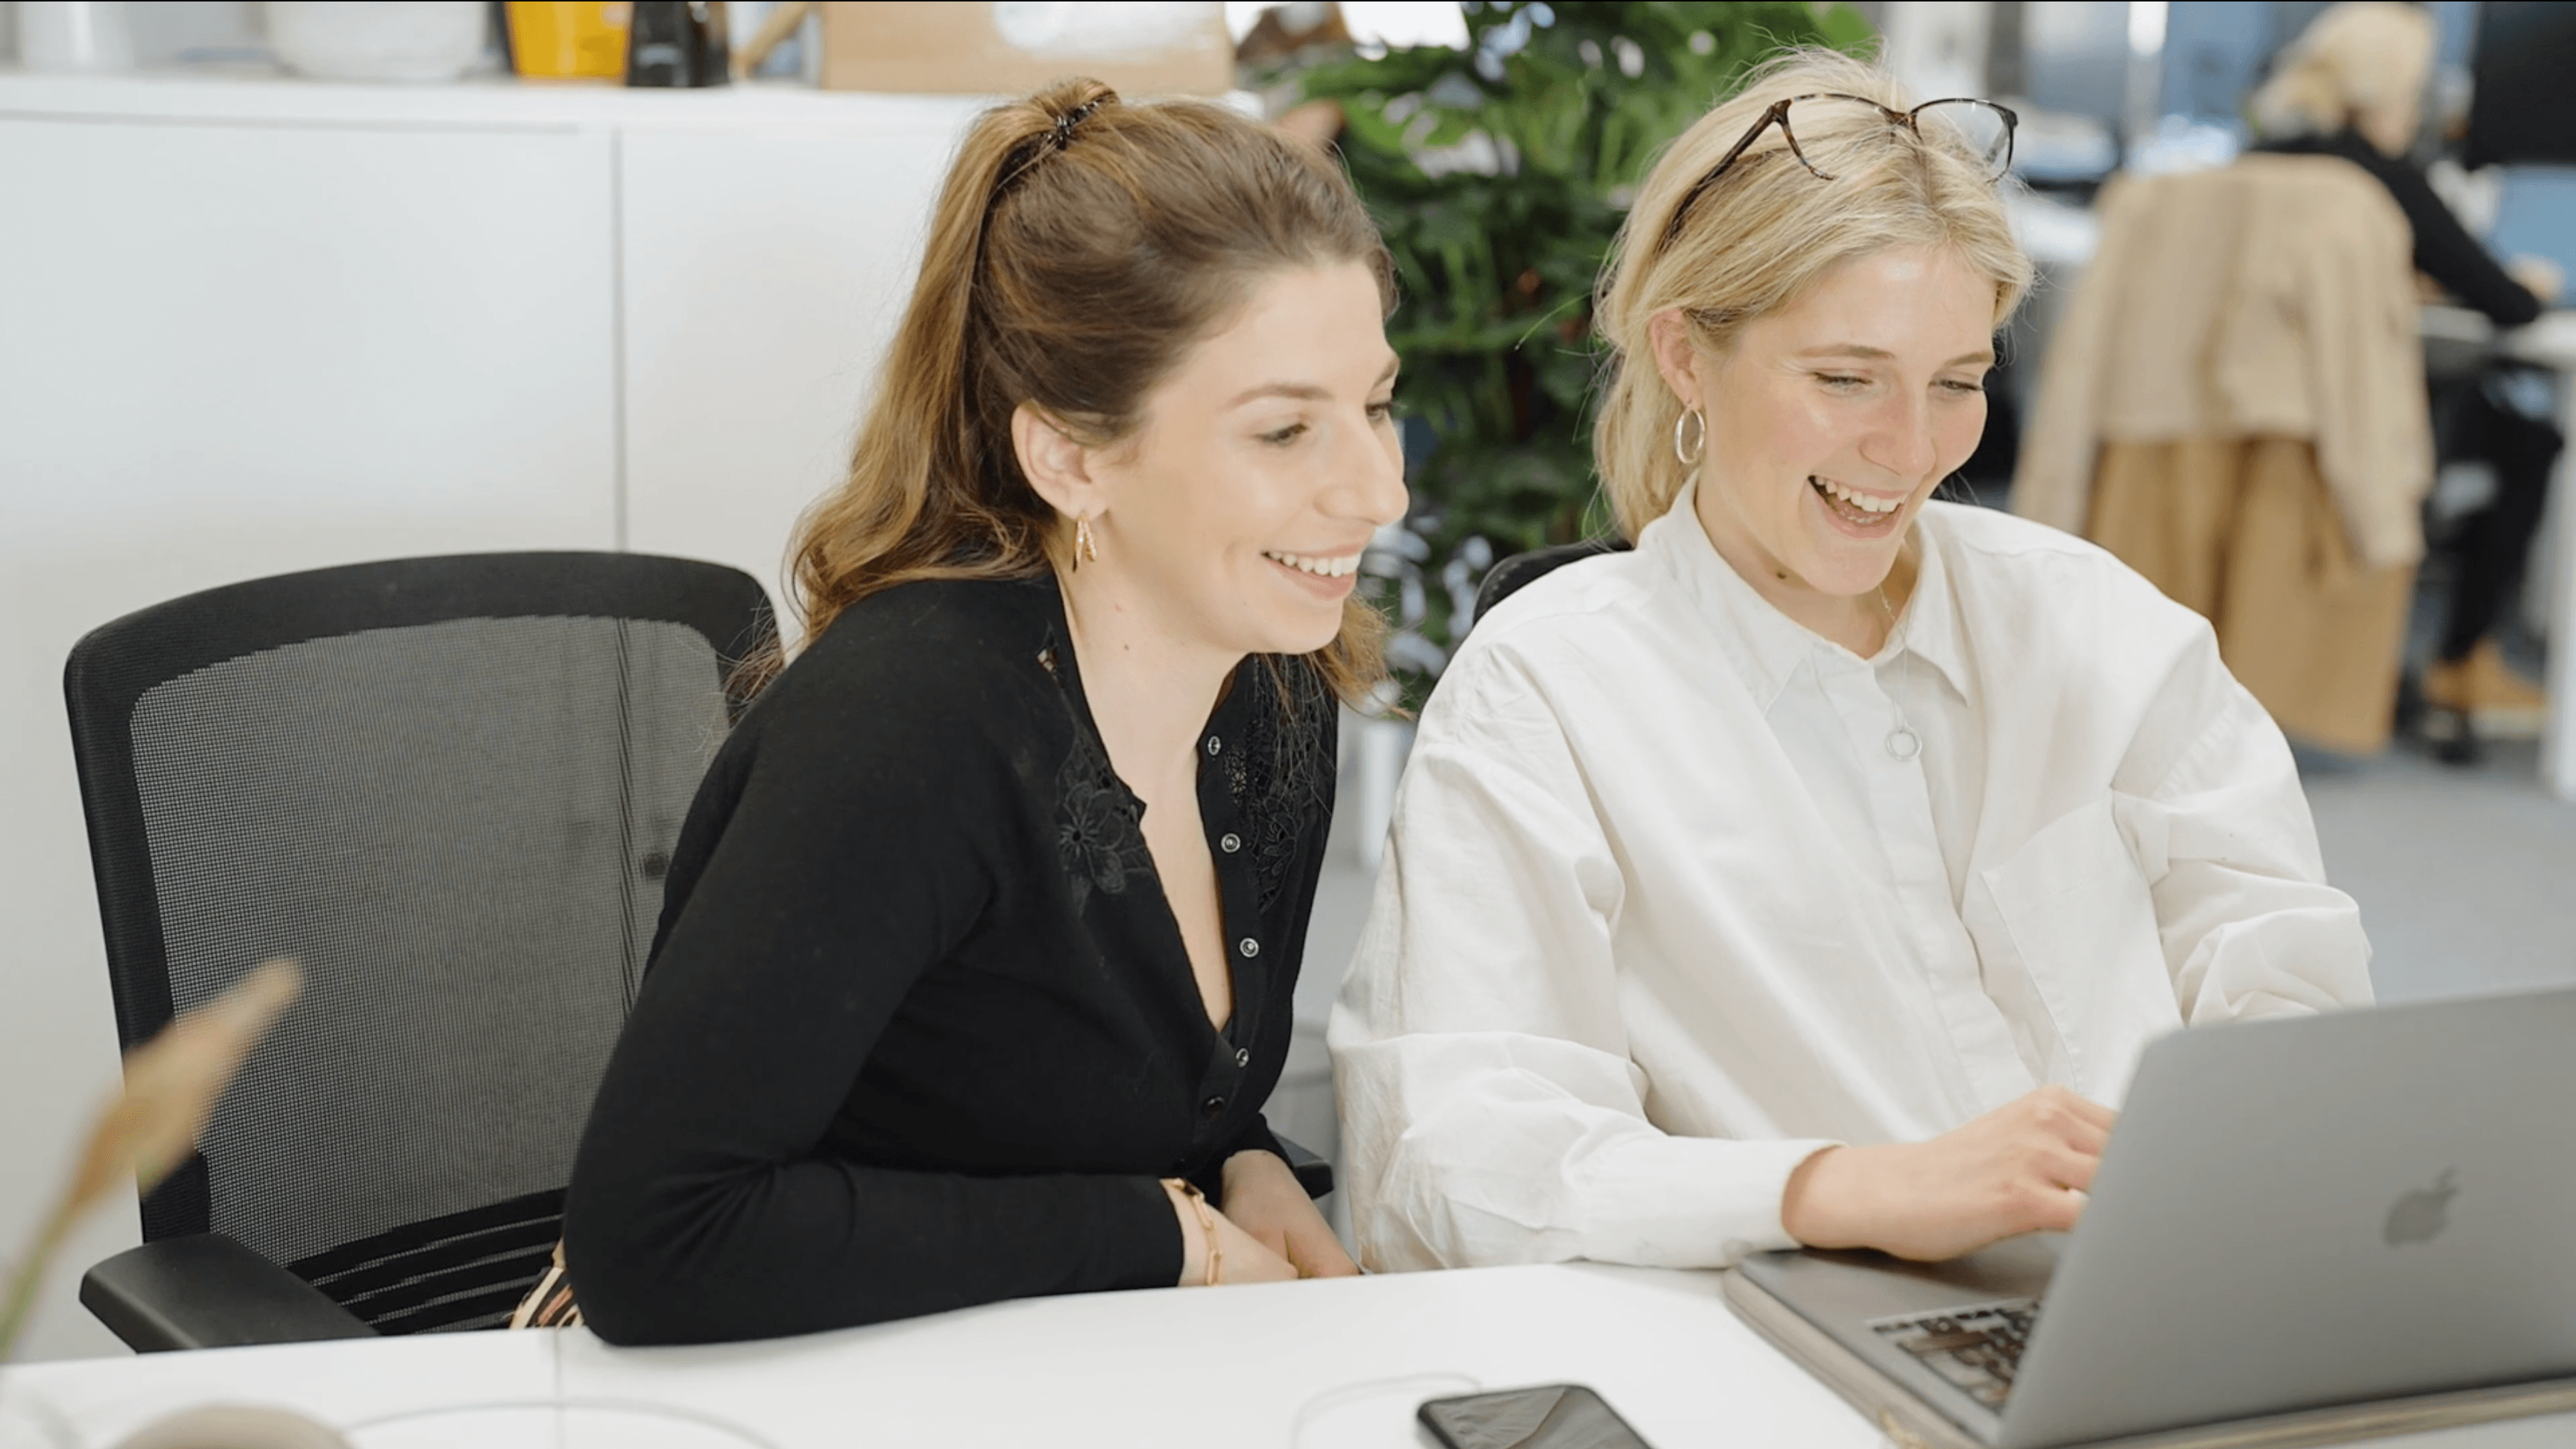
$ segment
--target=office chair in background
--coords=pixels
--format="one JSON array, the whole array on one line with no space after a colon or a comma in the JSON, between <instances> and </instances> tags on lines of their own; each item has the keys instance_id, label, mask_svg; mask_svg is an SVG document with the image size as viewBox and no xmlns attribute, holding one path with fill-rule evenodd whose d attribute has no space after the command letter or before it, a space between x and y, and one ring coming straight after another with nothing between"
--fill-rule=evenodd
<instances>
[{"instance_id":1,"label":"office chair in background","mask_svg":"<svg viewBox=\"0 0 2576 1449\"><path fill-rule=\"evenodd\" d=\"M2098 201L2103 236L2051 341L2012 491L2015 511L2102 544L2168 595L2212 621L2226 666L2295 741L2355 756L2377 753L2391 734L2433 453L2407 221L2382 184L2339 157L2252 154L2218 170L2116 177Z\"/></svg>"},{"instance_id":2,"label":"office chair in background","mask_svg":"<svg viewBox=\"0 0 2576 1449\"><path fill-rule=\"evenodd\" d=\"M1491 566L1478 586L1474 618L1480 620L1507 597L1560 567L1596 556L1630 550L1634 546L1623 538L1611 537L1551 546L1504 558Z\"/></svg>"},{"instance_id":3,"label":"office chair in background","mask_svg":"<svg viewBox=\"0 0 2576 1449\"><path fill-rule=\"evenodd\" d=\"M99 1263L83 1278L81 1301L132 1347L149 1350L499 1326L548 1262L578 1134L646 962L673 844L706 763L744 702L725 689L731 665L775 634L764 591L745 573L712 564L629 554L535 553L411 559L324 569L214 589L154 606L94 630L72 650L65 681L121 1045L132 1048L272 955L300 958L307 989L224 1097L193 1161L142 1201L144 1246Z\"/></svg>"}]
</instances>

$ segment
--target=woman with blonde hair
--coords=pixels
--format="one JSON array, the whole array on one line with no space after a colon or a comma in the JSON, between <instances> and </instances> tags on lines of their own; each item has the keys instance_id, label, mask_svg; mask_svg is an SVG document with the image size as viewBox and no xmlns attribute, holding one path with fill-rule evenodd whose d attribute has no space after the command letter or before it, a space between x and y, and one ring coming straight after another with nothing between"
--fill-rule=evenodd
<instances>
[{"instance_id":1,"label":"woman with blonde hair","mask_svg":"<svg viewBox=\"0 0 2576 1449\"><path fill-rule=\"evenodd\" d=\"M2324 137L2352 129L2384 155L2403 155L2415 137L2436 43L2434 19L2423 7L2394 0L2346 0L2321 12L2276 60L2271 76L2246 103L2258 133L2268 139L2307 136Z\"/></svg>"},{"instance_id":2,"label":"woman with blonde hair","mask_svg":"<svg viewBox=\"0 0 2576 1449\"><path fill-rule=\"evenodd\" d=\"M2352 901L2325 884L2309 815L2282 735L2221 664L2209 628L2099 549L2040 525L1931 498L1979 440L1995 334L2030 282L1994 187L2008 164L2012 115L1978 100L1910 104L1881 70L1840 56L1796 54L1771 64L1675 142L1639 188L1597 307L1613 370L1595 438L1601 478L1633 549L1559 568L1481 618L1424 710L1370 920L1331 1026L1361 1261L1392 1269L1581 1258L1695 1268L1798 1243L1939 1258L2075 1220L2130 1069L2147 1040L2172 1027L2368 1002L2367 949Z\"/></svg>"},{"instance_id":3,"label":"woman with blonde hair","mask_svg":"<svg viewBox=\"0 0 2576 1449\"><path fill-rule=\"evenodd\" d=\"M1406 506L1389 398L1396 363L1381 326L1393 298L1389 258L1344 174L1314 148L1211 104L1131 104L1080 80L983 113L963 141L932 215L922 264L844 483L809 512L793 555L808 644L763 690L714 760L677 841L651 964L605 1074L570 1177L560 1282L543 1284L525 1315L553 1323L577 1313L613 1343L712 1341L805 1333L1036 1294L1354 1273L1260 1114L1288 1050L1294 984L1332 806L1335 708L1379 679L1376 615L1350 595L1362 546Z\"/></svg>"},{"instance_id":4,"label":"woman with blonde hair","mask_svg":"<svg viewBox=\"0 0 2576 1449\"><path fill-rule=\"evenodd\" d=\"M2562 287L2556 266L2527 256L2502 265L2461 224L2410 160L2436 44L2433 18L2422 8L2389 0L2345 0L2319 14L2283 54L2272 76L2247 102L2267 152L2340 157L2372 175L2397 203L2411 228L2415 269L2444 291L2506 328L2530 323ZM2551 423L2529 415L2512 401L2514 367L2506 367L2437 391L2434 403L2451 457L2486 461L2496 470L2497 496L2463 525L2441 638L2423 683L2428 704L2455 717L2451 757L2464 760L2474 755L2473 720L2540 715L2547 703L2540 690L2509 672L2492 632L2518 588L2563 438Z\"/></svg>"}]
</instances>

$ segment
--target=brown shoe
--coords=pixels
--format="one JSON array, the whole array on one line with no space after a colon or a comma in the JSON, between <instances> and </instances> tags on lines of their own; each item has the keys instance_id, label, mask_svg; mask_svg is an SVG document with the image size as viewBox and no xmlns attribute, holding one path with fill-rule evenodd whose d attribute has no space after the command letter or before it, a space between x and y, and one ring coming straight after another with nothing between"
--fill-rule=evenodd
<instances>
[{"instance_id":1,"label":"brown shoe","mask_svg":"<svg viewBox=\"0 0 2576 1449\"><path fill-rule=\"evenodd\" d=\"M2424 693L2428 705L2462 714L2473 721L2479 734L2488 738L2537 738L2546 726L2549 700L2543 691L2513 673L2504 661L2499 646L2492 638L2481 641L2464 659L2433 662L2424 675Z\"/></svg>"},{"instance_id":2,"label":"brown shoe","mask_svg":"<svg viewBox=\"0 0 2576 1449\"><path fill-rule=\"evenodd\" d=\"M2431 708L2465 716L2471 706L2467 662L2436 659L2427 665L2422 682L2424 701Z\"/></svg>"}]
</instances>

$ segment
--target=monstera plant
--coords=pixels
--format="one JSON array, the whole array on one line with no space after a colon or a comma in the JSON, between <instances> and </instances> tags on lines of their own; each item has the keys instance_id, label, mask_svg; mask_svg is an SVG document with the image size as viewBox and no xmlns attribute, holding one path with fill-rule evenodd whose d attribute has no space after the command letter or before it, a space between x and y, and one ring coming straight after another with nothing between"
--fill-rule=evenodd
<instances>
[{"instance_id":1,"label":"monstera plant","mask_svg":"<svg viewBox=\"0 0 2576 1449\"><path fill-rule=\"evenodd\" d=\"M1393 250L1403 299L1389 334L1402 359L1409 478L1416 504L1403 532L1370 557L1371 586L1398 628L1390 655L1417 700L1467 624L1477 580L1497 557L1606 530L1589 454L1590 408L1600 360L1591 338L1591 294L1634 187L1654 157L1760 59L1783 45L1867 46L1872 30L1850 7L1781 3L1529 3L1468 0L1465 47L1422 46L1325 59L1287 77L1303 99L1336 101L1342 111L1341 154Z\"/></svg>"}]
</instances>

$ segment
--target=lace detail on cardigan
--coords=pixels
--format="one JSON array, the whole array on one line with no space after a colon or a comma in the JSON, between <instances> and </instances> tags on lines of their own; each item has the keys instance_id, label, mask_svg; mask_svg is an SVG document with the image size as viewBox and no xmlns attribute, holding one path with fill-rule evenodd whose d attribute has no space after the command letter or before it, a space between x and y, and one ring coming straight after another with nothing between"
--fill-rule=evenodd
<instances>
[{"instance_id":1,"label":"lace detail on cardigan","mask_svg":"<svg viewBox=\"0 0 2576 1449\"><path fill-rule=\"evenodd\" d=\"M1142 835L1138 801L1117 777L1103 746L1067 692L1063 696L1071 728L1071 744L1056 777L1059 858L1071 886L1076 911L1083 909L1093 889L1109 895L1123 894L1131 876L1155 874L1150 852ZM1063 682L1051 647L1040 653L1039 661L1061 688Z\"/></svg>"},{"instance_id":2,"label":"lace detail on cardigan","mask_svg":"<svg viewBox=\"0 0 2576 1449\"><path fill-rule=\"evenodd\" d=\"M1327 756L1326 726L1336 702L1311 664L1301 658L1262 657L1247 661L1238 685L1256 690L1244 739L1224 760L1225 782L1246 828L1259 908L1267 912L1287 886L1307 829L1327 813L1336 761ZM1139 803L1116 775L1104 748L1067 693L1072 742L1057 778L1058 853L1079 910L1093 890L1122 895L1131 876L1154 876L1154 866L1142 833ZM1038 659L1061 688L1063 682L1052 645Z\"/></svg>"},{"instance_id":3,"label":"lace detail on cardigan","mask_svg":"<svg viewBox=\"0 0 2576 1449\"><path fill-rule=\"evenodd\" d=\"M1326 754L1326 728L1336 703L1312 663L1300 657L1269 656L1246 661L1244 682L1260 688L1263 697L1250 715L1244 747L1230 753L1227 782L1236 808L1247 825L1260 909L1268 910L1287 886L1307 829L1326 814L1337 762Z\"/></svg>"}]
</instances>

